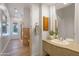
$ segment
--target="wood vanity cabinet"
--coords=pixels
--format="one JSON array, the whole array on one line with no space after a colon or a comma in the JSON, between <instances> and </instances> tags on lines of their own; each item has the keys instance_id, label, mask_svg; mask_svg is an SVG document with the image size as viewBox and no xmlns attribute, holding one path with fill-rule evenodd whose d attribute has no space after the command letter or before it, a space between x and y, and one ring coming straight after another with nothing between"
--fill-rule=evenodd
<instances>
[{"instance_id":1,"label":"wood vanity cabinet","mask_svg":"<svg viewBox=\"0 0 79 59\"><path fill-rule=\"evenodd\" d=\"M79 52L74 51L69 49L56 46L47 42L43 41L43 55L49 54L51 56L79 56Z\"/></svg>"},{"instance_id":2,"label":"wood vanity cabinet","mask_svg":"<svg viewBox=\"0 0 79 59\"><path fill-rule=\"evenodd\" d=\"M22 35L23 45L25 46L29 46L30 34L30 28L23 28L22 31Z\"/></svg>"}]
</instances>

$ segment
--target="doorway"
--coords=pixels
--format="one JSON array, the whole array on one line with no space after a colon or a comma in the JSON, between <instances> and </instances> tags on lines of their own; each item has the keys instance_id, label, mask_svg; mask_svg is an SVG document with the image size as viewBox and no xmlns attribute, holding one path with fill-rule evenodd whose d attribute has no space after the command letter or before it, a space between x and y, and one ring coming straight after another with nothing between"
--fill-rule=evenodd
<instances>
[{"instance_id":1,"label":"doorway","mask_svg":"<svg viewBox=\"0 0 79 59\"><path fill-rule=\"evenodd\" d=\"M24 24L21 23L12 21L12 18L11 20L10 15L9 17L5 11L1 9L0 12L0 55L3 56L29 56L30 54L30 45L26 46L28 45L24 45L24 43L27 39L26 37L25 40L24 42L24 39L24 38L21 38L25 36L28 37L27 35L23 35L24 29L25 28L21 26ZM30 32L29 30L29 34L30 36ZM6 9L7 9L7 8L6 7ZM8 14L9 14L9 13L8 12ZM18 19L17 18L17 20L18 20Z\"/></svg>"}]
</instances>

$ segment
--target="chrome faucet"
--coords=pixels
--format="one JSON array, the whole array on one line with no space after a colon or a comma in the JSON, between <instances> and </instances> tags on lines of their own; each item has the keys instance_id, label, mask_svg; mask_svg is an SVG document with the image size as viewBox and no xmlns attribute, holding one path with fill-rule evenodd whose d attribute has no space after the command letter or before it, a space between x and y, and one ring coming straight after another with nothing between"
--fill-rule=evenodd
<instances>
[{"instance_id":1,"label":"chrome faucet","mask_svg":"<svg viewBox=\"0 0 79 59\"><path fill-rule=\"evenodd\" d=\"M59 40L63 41L64 39L65 41L65 37L59 37Z\"/></svg>"}]
</instances>

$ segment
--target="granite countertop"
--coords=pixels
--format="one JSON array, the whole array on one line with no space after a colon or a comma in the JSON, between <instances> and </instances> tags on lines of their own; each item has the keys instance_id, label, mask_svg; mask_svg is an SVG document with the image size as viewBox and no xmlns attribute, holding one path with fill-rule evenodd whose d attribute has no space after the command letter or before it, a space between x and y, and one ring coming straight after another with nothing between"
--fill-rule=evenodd
<instances>
[{"instance_id":1,"label":"granite countertop","mask_svg":"<svg viewBox=\"0 0 79 59\"><path fill-rule=\"evenodd\" d=\"M60 47L72 50L78 52L79 52L79 44L74 41L69 43L68 45L56 44L58 43L50 42L52 41L48 39L44 39L46 40L42 40L49 43L50 44Z\"/></svg>"}]
</instances>

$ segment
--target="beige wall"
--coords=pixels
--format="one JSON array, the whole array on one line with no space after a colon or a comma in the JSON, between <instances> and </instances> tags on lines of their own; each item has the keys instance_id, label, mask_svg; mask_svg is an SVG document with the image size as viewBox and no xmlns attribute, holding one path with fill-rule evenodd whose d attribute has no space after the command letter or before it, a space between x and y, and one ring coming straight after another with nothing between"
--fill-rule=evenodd
<instances>
[{"instance_id":1,"label":"beige wall","mask_svg":"<svg viewBox=\"0 0 79 59\"><path fill-rule=\"evenodd\" d=\"M23 27L30 28L31 27L30 20L31 22L30 13L30 7L28 8L24 8L24 17L23 21L24 23Z\"/></svg>"},{"instance_id":2,"label":"beige wall","mask_svg":"<svg viewBox=\"0 0 79 59\"><path fill-rule=\"evenodd\" d=\"M48 35L48 31L43 31L43 16L45 16L49 17L49 6L45 4L42 4L41 8L42 12L41 11L42 15L42 39L46 39ZM49 19L48 20L49 22Z\"/></svg>"}]
</instances>

